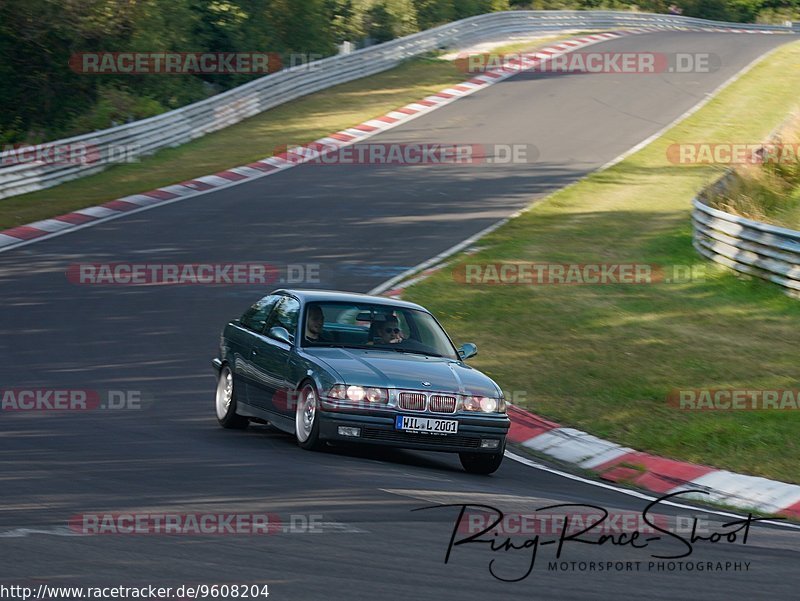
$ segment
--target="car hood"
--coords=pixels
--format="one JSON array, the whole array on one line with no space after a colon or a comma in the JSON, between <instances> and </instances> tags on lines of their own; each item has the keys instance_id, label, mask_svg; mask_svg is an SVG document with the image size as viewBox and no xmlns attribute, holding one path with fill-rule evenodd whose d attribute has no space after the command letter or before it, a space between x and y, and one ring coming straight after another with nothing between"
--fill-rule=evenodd
<instances>
[{"instance_id":1,"label":"car hood","mask_svg":"<svg viewBox=\"0 0 800 601\"><path fill-rule=\"evenodd\" d=\"M305 349L308 354L340 375L344 380L343 384L441 392L497 397L500 391L498 386L489 377L461 362L445 358L391 351L366 349L324 348ZM430 386L425 386L422 382L428 382Z\"/></svg>"}]
</instances>

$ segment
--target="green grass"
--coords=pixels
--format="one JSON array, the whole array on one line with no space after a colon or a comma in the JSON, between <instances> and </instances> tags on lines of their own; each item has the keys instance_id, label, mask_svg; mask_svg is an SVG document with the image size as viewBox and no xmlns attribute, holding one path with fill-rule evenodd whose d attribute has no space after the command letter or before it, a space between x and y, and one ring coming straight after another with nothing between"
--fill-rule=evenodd
<instances>
[{"instance_id":1,"label":"green grass","mask_svg":"<svg viewBox=\"0 0 800 601\"><path fill-rule=\"evenodd\" d=\"M793 151L782 159L760 164L752 164L740 165L735 168L725 189L714 190L705 195L705 200L717 208L752 219L794 229L800 229L800 163ZM790 122L783 126L777 140L790 148L797 148L800 143L800 116L793 116Z\"/></svg>"},{"instance_id":2,"label":"green grass","mask_svg":"<svg viewBox=\"0 0 800 601\"><path fill-rule=\"evenodd\" d=\"M456 341L475 341L482 352L470 363L494 377L520 404L557 421L641 450L756 475L800 483L800 414L796 412L688 412L670 408L665 400L670 389L703 388L800 388L800 302L786 297L776 285L742 276L702 259L691 246L690 206L695 193L720 175L720 167L675 165L666 159L669 144L709 140L720 141L763 140L796 104L800 87L800 42L780 48L702 109L653 143L611 169L591 175L578 184L553 194L480 241L477 254L457 256L452 264L406 291L404 298L421 303L437 314ZM459 283L452 271L467 264L505 261L572 263L645 263L665 265L700 265L705 276L683 284L624 285L480 285Z\"/></svg>"},{"instance_id":3,"label":"green grass","mask_svg":"<svg viewBox=\"0 0 800 601\"><path fill-rule=\"evenodd\" d=\"M441 60L431 55L409 60L391 70L312 94L260 114L235 125L175 148L163 150L136 163L114 166L101 173L36 192L0 200L0 230L69 212L125 196L184 181L272 156L278 146L306 143L381 115L470 78L454 62ZM533 48L574 36L574 34L549 36L535 42L515 43L493 49L497 53L517 51Z\"/></svg>"}]
</instances>

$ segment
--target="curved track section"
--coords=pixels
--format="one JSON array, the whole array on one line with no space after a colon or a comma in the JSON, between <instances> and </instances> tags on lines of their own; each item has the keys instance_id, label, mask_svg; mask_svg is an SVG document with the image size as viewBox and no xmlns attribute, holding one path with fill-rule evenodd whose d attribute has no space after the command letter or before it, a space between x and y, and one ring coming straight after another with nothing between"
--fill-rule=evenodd
<instances>
[{"instance_id":1,"label":"curved track section","mask_svg":"<svg viewBox=\"0 0 800 601\"><path fill-rule=\"evenodd\" d=\"M747 545L705 545L695 551L692 560L749 562L749 571L676 572L549 572L546 563L555 553L545 549L531 577L513 585L490 577L487 564L496 555L479 545L457 548L447 566L443 562L456 511L410 511L434 503L480 502L523 512L551 503L589 503L623 511L642 510L642 500L507 461L494 477L478 478L463 474L455 457L410 452L336 449L318 454L301 451L290 439L264 426L241 432L222 431L214 421L210 364L221 325L263 291L256 287L96 287L71 285L64 276L68 265L80 262L220 262L321 263L321 286L366 291L392 275L439 252L545 194L580 178L666 125L747 64L790 37L701 33L658 33L618 39L593 47L608 51L709 52L722 57L722 68L709 74L518 76L370 140L374 142L533 143L540 152L537 163L519 165L301 166L278 175L114 221L0 255L0 343L5 350L0 370L4 387L138 389L154 400L140 411L2 414L0 548L6 560L1 583L128 584L270 583L270 593L281 599L446 599L617 598L625 588L649 599L758 597L761 590L787 600L796 594L798 553L796 533L754 526ZM322 516L323 532L266 536L64 536L63 526L75 513L118 512L265 512ZM625 547L575 545L564 555L567 560L650 561L649 553ZM510 578L524 573L530 555L507 556L500 575Z\"/></svg>"}]
</instances>

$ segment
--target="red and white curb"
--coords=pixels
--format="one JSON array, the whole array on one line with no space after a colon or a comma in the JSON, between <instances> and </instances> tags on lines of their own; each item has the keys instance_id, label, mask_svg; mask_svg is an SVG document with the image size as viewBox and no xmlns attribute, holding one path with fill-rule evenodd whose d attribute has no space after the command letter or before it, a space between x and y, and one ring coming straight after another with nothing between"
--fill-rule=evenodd
<instances>
[{"instance_id":1,"label":"red and white curb","mask_svg":"<svg viewBox=\"0 0 800 601\"><path fill-rule=\"evenodd\" d=\"M684 495L686 497L771 514L786 516L800 520L800 486L753 476L743 475L706 466L664 458L637 451L572 428L567 428L513 405L509 410L511 420L510 441L568 464L596 472L603 479L613 482L631 484L658 493L664 494L685 490L701 490L708 494ZM385 282L371 290L369 294L400 298L406 288L429 277L449 264L453 256L460 252L469 253L480 239L530 208L529 207L499 221L415 267ZM704 100L666 126L660 131L600 169L616 163L658 137L701 107L709 100L757 63L758 59L742 71L725 82Z\"/></svg>"},{"instance_id":2,"label":"red and white curb","mask_svg":"<svg viewBox=\"0 0 800 601\"><path fill-rule=\"evenodd\" d=\"M660 457L626 447L573 428L568 428L516 406L510 406L508 413L511 420L509 441L550 457L560 462L595 472L602 480L631 485L661 494L666 494L686 490L701 490L708 494L686 494L684 498L720 504L775 515L781 515L800 520L800 486L753 476L743 475L707 466ZM447 258L455 253L450 250L436 256L421 270L416 271L412 277L400 275L401 281L390 280L369 292L399 299L406 288L429 277L449 264ZM487 231L483 231L457 246L464 248L484 235ZM495 229L508 219L488 228Z\"/></svg>"},{"instance_id":3,"label":"red and white curb","mask_svg":"<svg viewBox=\"0 0 800 601\"><path fill-rule=\"evenodd\" d=\"M285 152L242 166L231 168L220 172L149 191L124 197L64 215L13 228L0 232L0 252L114 219L124 215L149 209L232 186L283 171L339 149L362 141L478 91L565 53L600 42L643 31L632 30L593 34L547 46L516 61L511 61L502 68L489 70L477 76L383 115L301 146L288 148Z\"/></svg>"},{"instance_id":4,"label":"red and white curb","mask_svg":"<svg viewBox=\"0 0 800 601\"><path fill-rule=\"evenodd\" d=\"M753 476L743 475L707 466L665 458L634 450L576 429L562 426L517 406L510 406L508 411L511 422L509 441L567 464L595 472L601 479L623 484L628 484L660 494L666 494L686 490L701 490L708 494L686 494L684 498L721 504L742 509L755 510L766 514L781 515L800 520L800 486ZM399 299L405 289L447 266L449 261L442 259L455 253L446 251L432 260L431 265L398 283L391 280L369 292ZM471 244L486 233L482 232L459 245ZM499 227L506 220L491 227Z\"/></svg>"},{"instance_id":5,"label":"red and white curb","mask_svg":"<svg viewBox=\"0 0 800 601\"><path fill-rule=\"evenodd\" d=\"M736 29L665 27L650 27L594 34L561 42L522 56L505 67L489 71L381 116L271 157L202 177L128 196L52 218L16 227L0 232L0 252L94 225L133 213L168 204L273 174L383 132L565 53L600 42L623 36L672 29L694 31L771 34L780 32ZM512 421L509 440L564 462L597 472L605 480L629 483L659 493L668 493L691 488L705 490L710 495L697 498L773 514L781 514L800 519L800 486L658 457L627 448L575 429L563 427L517 407L508 410ZM434 258L429 265L436 265L385 294L398 297L404 288L444 266ZM505 219L459 245L475 240L504 223Z\"/></svg>"},{"instance_id":6,"label":"red and white curb","mask_svg":"<svg viewBox=\"0 0 800 601\"><path fill-rule=\"evenodd\" d=\"M768 514L776 514L800 519L800 486L753 476L738 474L712 467L664 458L627 448L576 429L566 428L513 405L508 412L513 424L508 437L510 441L563 462L597 473L601 479L618 483L626 483L660 494L666 494L686 490L701 490L709 494L684 495L687 498L708 501L742 509L751 509Z\"/></svg>"},{"instance_id":7,"label":"red and white curb","mask_svg":"<svg viewBox=\"0 0 800 601\"><path fill-rule=\"evenodd\" d=\"M724 30L705 28L648 27L627 30L592 34L560 42L523 55L517 60L511 60L503 67L489 70L468 80L378 117L301 146L290 148L285 152L246 165L230 168L217 173L109 201L100 205L5 230L0 232L0 252L58 236L134 213L176 202L271 175L374 136L515 75L545 63L553 58L574 50L619 37L671 29L698 31L723 31L735 33L777 33L770 31L754 31L735 29Z\"/></svg>"}]
</instances>

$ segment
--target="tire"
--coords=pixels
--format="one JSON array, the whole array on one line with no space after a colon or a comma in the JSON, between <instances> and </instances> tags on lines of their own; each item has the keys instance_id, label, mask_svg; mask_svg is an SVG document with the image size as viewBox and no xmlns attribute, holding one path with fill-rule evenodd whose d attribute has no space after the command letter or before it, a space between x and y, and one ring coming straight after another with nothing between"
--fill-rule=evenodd
<instances>
[{"instance_id":1,"label":"tire","mask_svg":"<svg viewBox=\"0 0 800 601\"><path fill-rule=\"evenodd\" d=\"M459 453L460 461L465 471L472 474L487 475L494 473L500 466L504 457L504 452L490 454L464 453Z\"/></svg>"},{"instance_id":2,"label":"tire","mask_svg":"<svg viewBox=\"0 0 800 601\"><path fill-rule=\"evenodd\" d=\"M223 428L232 429L243 429L247 427L249 422L248 418L241 416L236 413L236 393L233 375L228 365L224 365L221 369L217 384L215 401L216 415L219 423Z\"/></svg>"},{"instance_id":3,"label":"tire","mask_svg":"<svg viewBox=\"0 0 800 601\"><path fill-rule=\"evenodd\" d=\"M321 450L325 446L325 442L319 439L319 427L318 410L319 406L317 393L314 387L309 381L302 386L298 400L295 415L295 430L297 443L303 449L315 451Z\"/></svg>"}]
</instances>

